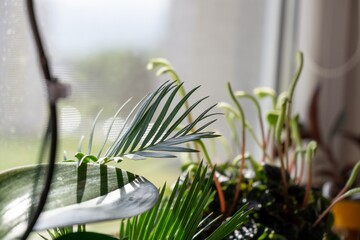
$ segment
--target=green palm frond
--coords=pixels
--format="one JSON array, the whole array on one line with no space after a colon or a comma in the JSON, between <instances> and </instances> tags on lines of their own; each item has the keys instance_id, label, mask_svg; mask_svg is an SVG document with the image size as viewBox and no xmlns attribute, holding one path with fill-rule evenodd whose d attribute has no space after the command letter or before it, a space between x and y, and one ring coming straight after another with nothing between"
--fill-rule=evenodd
<instances>
[{"instance_id":1,"label":"green palm frond","mask_svg":"<svg viewBox=\"0 0 360 240\"><path fill-rule=\"evenodd\" d=\"M198 140L204 138L211 138L219 136L213 133L215 132L202 131L208 126L217 120L203 121L217 114L209 112L216 106L214 105L206 109L191 123L182 126L183 121L207 96L197 101L181 114L180 110L190 97L199 87L193 89L178 101L175 97L183 84L176 85L176 83L168 81L163 84L155 91L147 96L139 103L135 106L126 119L124 125L115 141L106 151L104 155L101 159L102 162L115 159L120 160L124 157L136 160L149 157L156 158L171 158L176 156L171 153L178 152L197 152L197 150L184 146L175 146L180 144ZM95 159L99 158L107 139L107 137L98 155ZM93 159L94 156L89 154L82 156L88 158L90 155ZM196 125L198 130L192 131ZM91 149L91 141L89 141L89 149ZM110 124L109 132L111 130L112 124ZM176 130L181 126L180 132ZM119 112L119 110L114 117L115 118Z\"/></svg>"},{"instance_id":2,"label":"green palm frond","mask_svg":"<svg viewBox=\"0 0 360 240\"><path fill-rule=\"evenodd\" d=\"M168 198L164 196L166 185L162 189L157 204L149 211L136 217L126 220L121 221L119 239L126 239L130 240L137 239L175 239L188 240L193 239L197 236L199 232L207 228L212 224L220 219L219 217L204 226L204 222L208 221L204 217L204 212L208 205L213 199L215 193L212 189L213 181L213 172L208 176L207 168L201 167L196 172L194 179L190 180L189 175L182 180L178 179L171 194ZM217 228L208 239L221 239L229 234L245 222L248 214L246 206L241 209L228 221L226 221Z\"/></svg>"}]
</instances>

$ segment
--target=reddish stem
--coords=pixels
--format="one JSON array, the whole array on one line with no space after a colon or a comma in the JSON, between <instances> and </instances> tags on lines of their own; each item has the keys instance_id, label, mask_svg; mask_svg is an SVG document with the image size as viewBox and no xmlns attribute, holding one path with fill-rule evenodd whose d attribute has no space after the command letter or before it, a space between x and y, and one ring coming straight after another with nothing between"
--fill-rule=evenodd
<instances>
[{"instance_id":1,"label":"reddish stem","mask_svg":"<svg viewBox=\"0 0 360 240\"><path fill-rule=\"evenodd\" d=\"M304 155L305 154L301 153L301 158L300 167L300 171L299 176L297 180L298 184L300 184L303 177L305 165Z\"/></svg>"},{"instance_id":2,"label":"reddish stem","mask_svg":"<svg viewBox=\"0 0 360 240\"><path fill-rule=\"evenodd\" d=\"M279 162L280 160L281 169L282 185L284 197L286 199L287 197L288 189L287 185L286 172L283 159L283 155L280 143L278 146Z\"/></svg>"},{"instance_id":3,"label":"reddish stem","mask_svg":"<svg viewBox=\"0 0 360 240\"><path fill-rule=\"evenodd\" d=\"M308 180L307 182L306 189L302 205L303 208L305 208L307 204L310 194L312 182L312 163L307 164L309 165L308 174Z\"/></svg>"},{"instance_id":4,"label":"reddish stem","mask_svg":"<svg viewBox=\"0 0 360 240\"><path fill-rule=\"evenodd\" d=\"M260 117L260 125L262 137L262 148L263 150L262 163L265 163L266 155L267 141L265 135L264 126L263 122L261 118L261 115Z\"/></svg>"},{"instance_id":5,"label":"reddish stem","mask_svg":"<svg viewBox=\"0 0 360 240\"><path fill-rule=\"evenodd\" d=\"M226 213L226 204L224 194L222 189L221 186L220 181L219 183L217 176L216 178L215 172L213 178L217 192L219 198L220 206L220 210L223 215Z\"/></svg>"},{"instance_id":6,"label":"reddish stem","mask_svg":"<svg viewBox=\"0 0 360 240\"><path fill-rule=\"evenodd\" d=\"M243 129L242 134L242 142L243 144L241 146L241 164L240 164L238 180L236 186L235 194L233 200L232 204L229 210L228 215L232 213L234 210L237 204L239 197L241 189L241 185L243 173L243 171L245 164L245 129Z\"/></svg>"}]
</instances>

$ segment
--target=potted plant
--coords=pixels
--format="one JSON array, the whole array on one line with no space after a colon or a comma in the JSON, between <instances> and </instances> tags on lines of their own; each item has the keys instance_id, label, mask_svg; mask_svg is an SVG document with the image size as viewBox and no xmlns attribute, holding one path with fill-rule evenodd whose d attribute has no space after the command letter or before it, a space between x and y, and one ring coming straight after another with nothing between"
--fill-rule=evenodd
<instances>
[{"instance_id":1,"label":"potted plant","mask_svg":"<svg viewBox=\"0 0 360 240\"><path fill-rule=\"evenodd\" d=\"M321 190L312 188L312 161L315 155L317 147L316 141L303 142L300 134L299 121L299 116L292 113L293 94L303 66L303 57L300 51L297 56L298 62L297 70L287 90L279 95L269 88L257 88L250 94L240 91L234 91L229 83L226 86L233 105L225 102L217 104L223 111L231 132L230 142L235 144L233 149L225 143L225 151L229 157L217 164L213 187L217 192L215 199L209 206L208 211L223 214L224 218L229 217L246 203L253 210L250 214L250 220L243 226L235 231L226 239L340 239L332 230L333 224L333 216L329 211L335 203L359 191L359 188L351 189L359 169L360 162L354 167L351 175L345 186L332 201L322 196ZM261 134L260 138L255 134L251 125L246 119L241 103L243 98L252 101L257 112ZM148 69L158 69L157 75L167 74L175 80L179 80L179 76L169 62L164 59L154 59L148 64ZM246 133L250 133L262 154L261 159L255 160L246 150ZM197 170L200 161L187 155L182 170L192 172ZM209 166L213 167L212 160L202 140L197 141L198 148L203 150L205 158ZM259 102L265 98L271 98L272 108L264 115ZM205 238L209 234L205 230L199 239ZM308 173L306 178L304 172Z\"/></svg>"},{"instance_id":2,"label":"potted plant","mask_svg":"<svg viewBox=\"0 0 360 240\"><path fill-rule=\"evenodd\" d=\"M201 222L206 207L212 200L213 192L211 188L212 182L205 179L207 170L200 168L191 183L192 187L188 192L186 181L180 186L175 188L169 199L163 196L165 187L160 194L154 185L144 178L108 164L112 162L118 163L125 159L142 160L149 157L156 158L175 157L175 152L194 152L198 150L177 145L206 138L216 137L216 133L203 131L212 121L202 124L196 132L191 131L199 122L214 115L209 113L213 106L202 112L195 120L179 129L179 125L204 98L197 101L184 112L177 115L180 109L196 89L192 90L178 101L174 100L176 94L182 87L171 82L166 82L136 105L126 119L124 126L113 143L107 142L111 129L117 115L127 102L116 113L103 144L97 154L93 154L92 142L96 121L100 114L95 119L92 131L89 136L87 151L82 151L82 137L75 156L60 163L55 163L57 144L57 100L61 97L65 97L68 93L66 86L59 83L53 75L38 27L33 1L27 1L29 21L34 37L39 60L48 90L49 123L41 153L40 159L44 156L46 143L50 141L50 153L49 164L41 164L16 168L0 173L0 239L26 239L30 231L55 228L49 232L51 238L72 239L115 239L112 237L95 233L87 233L85 223L132 217L153 209L145 214L145 218L139 217L139 226L136 221L121 225L120 238L138 239L139 234L149 233L154 240L163 235L163 231L176 228L180 231L171 231L170 239L180 236L183 239L191 239L202 231L199 227L210 226ZM228 221L224 221L207 239L218 239L224 237L243 223L248 212L242 209ZM198 206L192 207L192 199L204 195ZM186 226L192 229L184 229L173 224L184 223L183 217L188 218ZM155 224L158 220L168 226L156 225L149 226L143 223ZM78 225L75 233L72 225ZM44 174L47 179L42 182ZM145 225L147 230L143 231Z\"/></svg>"},{"instance_id":3,"label":"potted plant","mask_svg":"<svg viewBox=\"0 0 360 240\"><path fill-rule=\"evenodd\" d=\"M182 106L188 103L187 99L195 92L196 88L177 100L176 96L183 84L176 85L173 81L167 81L136 105L126 119L123 127L115 141L108 144L108 138L117 115L128 102L122 105L115 115L100 149L95 154L92 145L94 132L100 112L95 119L92 130L89 135L87 149L82 152L83 136L80 140L77 152L72 159L64 155L65 161L57 163L46 205L33 230L55 229L48 231L52 239L87 239L91 237L98 239L115 239L109 236L86 232L86 223L117 219L122 219L144 214L122 223L120 229L120 239L162 239L166 238L191 239L209 226L216 222L220 222L207 239L218 239L224 237L245 222L248 211L245 207L227 221L222 221L218 216L209 223L202 222L207 206L213 201L212 178L208 178L206 168L200 167L191 182L189 178L177 183L169 198L165 193L165 185L159 193L156 187L145 178L110 165L107 163L119 163L124 160L143 160L147 158L172 158L176 152L197 152L197 150L180 144L219 136L204 129L214 121L206 120L214 115L211 111L215 105L206 109L190 123L180 127L184 119L188 117L192 109L196 108L205 98L198 100L183 112L179 111ZM12 239L20 237L25 230L39 200L38 196L44 185L40 178L44 174L48 165L35 165L22 167L6 171L0 174L1 210L0 239ZM191 131L195 126L199 126L197 131ZM194 198L199 200L193 205ZM78 225L76 231L72 225Z\"/></svg>"},{"instance_id":4,"label":"potted plant","mask_svg":"<svg viewBox=\"0 0 360 240\"><path fill-rule=\"evenodd\" d=\"M237 144L238 150L228 152L231 157L218 166L214 166L202 139L218 136L213 132L204 131L214 120L200 123L213 115L210 111L214 106L207 109L194 119L190 113L203 99L190 105L187 100L196 88L186 94L178 75L167 61L156 59L150 63L149 68L159 68L158 75L168 73L176 82L166 82L137 105L127 118L125 126L114 143L107 145L107 137L97 154L92 153L92 142L97 116L90 137L87 151L81 151L82 139L79 145L79 150L71 160L66 157L65 162L55 164L55 174L49 171L47 184L52 184L51 191L42 200L37 198L44 182L38 181L46 171L47 165L38 165L19 168L0 173L0 220L0 239L20 238L23 232L33 228L27 221L35 222L35 207L47 199L45 208L35 226L35 230L55 228L50 234L51 238L68 239L79 238L114 239L109 236L87 232L84 223L137 216L121 223L119 234L120 239L159 239L163 238L178 239L223 239L230 233L229 239L337 239L336 235L331 232L332 217L328 210L339 201L360 190L351 188L360 165L356 165L344 187L332 202L322 197L319 191L311 188L311 174L309 174L306 186L301 185L304 169L310 172L317 145L313 140L305 146L299 134L298 117L291 112L292 97L302 68L302 54L298 53L299 65L288 90L278 96L273 90L266 88L255 88L254 96L243 92L234 92L229 83L227 88L233 104L223 103L218 106L223 109L233 134L231 141ZM209 169L203 167L201 159L192 159L183 167L189 174L179 179L168 198L164 197L165 187L159 192L146 178L106 164L112 162L118 163L126 159L138 160L150 157L174 157L173 152L196 152L202 149ZM37 25L32 1L28 1L30 22L35 38L40 61L50 92L60 86L51 74ZM261 140L254 134L239 101L240 98L248 98L254 103L259 115ZM262 153L261 161L255 161L250 154L246 154L246 131L253 136ZM258 101L266 97L272 98L273 108L266 115L267 129L264 125L262 111ZM57 94L49 94L49 104L52 120L56 122L56 104ZM197 142L193 147L176 146L187 142ZM179 91L182 99L175 103L174 98ZM185 112L176 117L176 113L185 105ZM183 126L179 125L186 117L189 122ZM56 141L52 141L51 150L56 150ZM51 163L54 167L55 151L53 151ZM78 225L77 231L67 225ZM52 128L56 130L56 124L51 124ZM35 178L38 182L28 181Z\"/></svg>"}]
</instances>

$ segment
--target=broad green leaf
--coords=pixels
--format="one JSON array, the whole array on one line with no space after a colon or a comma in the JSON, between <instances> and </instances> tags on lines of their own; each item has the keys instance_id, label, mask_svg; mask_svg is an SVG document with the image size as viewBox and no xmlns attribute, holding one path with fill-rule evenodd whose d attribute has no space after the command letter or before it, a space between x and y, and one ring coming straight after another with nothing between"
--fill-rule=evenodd
<instances>
[{"instance_id":1,"label":"broad green leaf","mask_svg":"<svg viewBox=\"0 0 360 240\"><path fill-rule=\"evenodd\" d=\"M40 230L71 225L102 221L114 219L126 218L137 215L148 210L156 203L158 196L158 189L144 178L111 166L95 164L83 164L78 168L76 163L56 164L55 172L47 203L44 210L35 226L34 230ZM21 236L27 225L30 210L32 206L36 206L43 186L43 180L33 181L39 170L39 176L44 176L47 166L43 165L39 166L31 166L18 168L4 172L0 174L0 239L12 239ZM33 200L33 193L35 197Z\"/></svg>"},{"instance_id":2,"label":"broad green leaf","mask_svg":"<svg viewBox=\"0 0 360 240\"><path fill-rule=\"evenodd\" d=\"M279 111L269 111L267 114L266 118L268 123L271 127L275 127L279 117L280 113Z\"/></svg>"}]
</instances>

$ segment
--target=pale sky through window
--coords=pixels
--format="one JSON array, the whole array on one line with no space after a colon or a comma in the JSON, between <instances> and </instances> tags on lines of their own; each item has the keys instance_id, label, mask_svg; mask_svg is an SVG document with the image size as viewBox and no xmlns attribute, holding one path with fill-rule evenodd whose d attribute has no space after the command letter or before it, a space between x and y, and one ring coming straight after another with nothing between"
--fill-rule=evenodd
<instances>
[{"instance_id":1,"label":"pale sky through window","mask_svg":"<svg viewBox=\"0 0 360 240\"><path fill-rule=\"evenodd\" d=\"M39 9L47 12L46 17L48 20L45 26L45 31L49 34L47 37L56 51L60 51L67 54L76 55L99 50L103 50L115 48L136 49L145 49L152 48L159 44L165 33L167 12L169 2L165 0L141 1L137 0L55 0L47 1L43 0L38 3Z\"/></svg>"}]
</instances>

